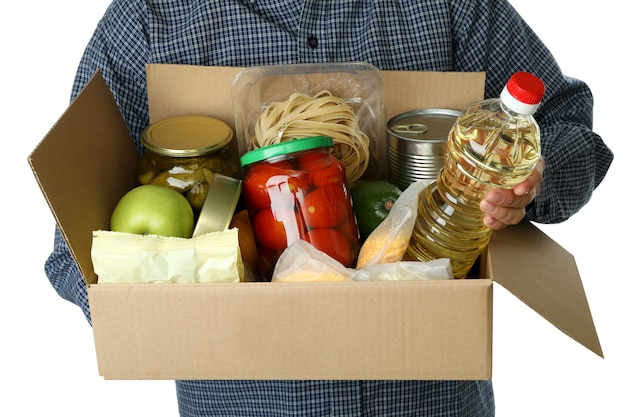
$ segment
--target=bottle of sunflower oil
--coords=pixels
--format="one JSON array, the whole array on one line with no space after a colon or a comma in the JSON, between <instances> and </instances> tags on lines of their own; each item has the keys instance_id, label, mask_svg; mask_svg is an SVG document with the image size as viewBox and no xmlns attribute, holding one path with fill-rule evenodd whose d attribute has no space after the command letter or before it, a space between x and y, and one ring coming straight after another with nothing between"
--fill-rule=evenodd
<instances>
[{"instance_id":1,"label":"bottle of sunflower oil","mask_svg":"<svg viewBox=\"0 0 626 417\"><path fill-rule=\"evenodd\" d=\"M540 131L533 114L541 102L545 89L543 82L535 75L525 72L516 72L508 81L499 98L488 99L471 104L458 117L449 134L446 161L436 180L421 192L418 201L418 214L405 259L427 261L439 258L450 258L455 278L465 278L478 257L488 244L492 232L483 222L484 213L479 209L479 204L488 190L495 187L510 188L524 181L531 173L540 156Z\"/></svg>"}]
</instances>

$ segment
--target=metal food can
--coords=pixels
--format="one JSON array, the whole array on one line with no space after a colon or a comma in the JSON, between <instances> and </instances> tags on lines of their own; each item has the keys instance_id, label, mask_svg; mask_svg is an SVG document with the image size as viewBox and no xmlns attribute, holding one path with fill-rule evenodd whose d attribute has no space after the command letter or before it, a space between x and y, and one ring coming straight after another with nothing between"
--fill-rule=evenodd
<instances>
[{"instance_id":1,"label":"metal food can","mask_svg":"<svg viewBox=\"0 0 626 417\"><path fill-rule=\"evenodd\" d=\"M449 109L433 108L409 111L392 117L387 123L388 141L388 150L387 155L389 174L389 181L404 191L414 181L435 179L444 164L446 156L448 135L454 123L461 112Z\"/></svg>"}]
</instances>

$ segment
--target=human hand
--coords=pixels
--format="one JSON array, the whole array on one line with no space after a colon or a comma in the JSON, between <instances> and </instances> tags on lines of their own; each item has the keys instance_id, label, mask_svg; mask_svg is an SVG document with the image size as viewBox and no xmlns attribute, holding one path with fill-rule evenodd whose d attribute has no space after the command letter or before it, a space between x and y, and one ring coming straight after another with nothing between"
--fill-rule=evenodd
<instances>
[{"instance_id":1,"label":"human hand","mask_svg":"<svg viewBox=\"0 0 626 417\"><path fill-rule=\"evenodd\" d=\"M483 221L486 226L493 230L500 230L510 225L514 225L521 222L526 212L525 207L539 194L545 166L544 158L540 158L531 174L525 181L510 189L492 189L487 192L480 204L480 208L485 214Z\"/></svg>"}]
</instances>

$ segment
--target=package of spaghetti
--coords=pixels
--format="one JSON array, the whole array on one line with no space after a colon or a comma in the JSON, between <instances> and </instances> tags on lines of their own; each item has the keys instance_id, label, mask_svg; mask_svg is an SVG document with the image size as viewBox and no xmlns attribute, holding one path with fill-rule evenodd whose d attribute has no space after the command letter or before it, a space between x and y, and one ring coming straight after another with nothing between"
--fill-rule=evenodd
<instances>
[{"instance_id":1,"label":"package of spaghetti","mask_svg":"<svg viewBox=\"0 0 626 417\"><path fill-rule=\"evenodd\" d=\"M240 155L258 148L294 139L315 136L328 136L333 138L334 146L332 153L345 166L348 183L352 183L361 178L374 178L381 172L386 172L386 135L384 101L384 80L381 72L372 65L365 63L316 63L246 68L240 72L233 82L232 90L235 124Z\"/></svg>"}]
</instances>

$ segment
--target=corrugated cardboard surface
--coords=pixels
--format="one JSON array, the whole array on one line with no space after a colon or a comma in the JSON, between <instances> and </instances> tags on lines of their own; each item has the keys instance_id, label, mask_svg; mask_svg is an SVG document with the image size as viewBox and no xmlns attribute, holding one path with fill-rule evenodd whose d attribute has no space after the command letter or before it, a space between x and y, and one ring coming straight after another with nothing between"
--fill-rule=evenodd
<instances>
[{"instance_id":1,"label":"corrugated cardboard surface","mask_svg":"<svg viewBox=\"0 0 626 417\"><path fill-rule=\"evenodd\" d=\"M148 88L148 97L151 123L163 118L189 114L212 115L234 126L234 120L231 87L232 81L243 68L227 67L209 67L169 64L152 64L147 66ZM471 101L482 99L484 90L485 73L423 72L418 73L402 71L382 71L385 81L385 103L387 119L402 112L426 108L437 108L462 109Z\"/></svg>"},{"instance_id":2,"label":"corrugated cardboard surface","mask_svg":"<svg viewBox=\"0 0 626 417\"><path fill-rule=\"evenodd\" d=\"M91 261L92 230L108 229L111 212L120 197L137 183L136 175L138 156L119 109L108 87L99 75L77 98L73 104L62 116L46 137L30 155L29 160L41 188L63 233L72 253L89 284L97 281Z\"/></svg>"},{"instance_id":3,"label":"corrugated cardboard surface","mask_svg":"<svg viewBox=\"0 0 626 417\"><path fill-rule=\"evenodd\" d=\"M589 307L582 282L573 256L537 228L527 223L523 223L515 227L516 234L495 232L488 248L490 274L496 281L546 319L574 339L601 357L603 354Z\"/></svg>"},{"instance_id":4,"label":"corrugated cardboard surface","mask_svg":"<svg viewBox=\"0 0 626 417\"><path fill-rule=\"evenodd\" d=\"M554 258L553 245L531 225L509 228L496 234L479 275L487 279L442 282L281 284L274 283L138 285L97 285L90 258L92 230L107 228L110 213L122 194L134 185L137 157L121 117L102 77L98 73L28 160L89 284L89 295L97 357L101 375L108 379L209 379L213 378L376 379L482 379L491 377L492 282L494 278L581 343L600 355L599 344L574 260L566 255ZM213 115L229 120L230 83L237 69L159 65L149 67L148 82L158 82L157 102L153 94L149 108L164 118L178 111ZM387 87L388 112L399 112L423 106L458 108L482 95L483 74L385 72ZM542 291L546 280L551 282L549 291ZM570 303L574 305L562 312L560 308ZM561 296L554 308L549 305Z\"/></svg>"},{"instance_id":5,"label":"corrugated cardboard surface","mask_svg":"<svg viewBox=\"0 0 626 417\"><path fill-rule=\"evenodd\" d=\"M462 283L436 282L340 283L333 285L310 283L276 284L268 283L176 285L176 289L167 285L91 286L89 292L99 365L101 374L116 379L371 379L485 379L491 376L491 324L492 282L488 280L469 280Z\"/></svg>"},{"instance_id":6,"label":"corrugated cardboard surface","mask_svg":"<svg viewBox=\"0 0 626 417\"><path fill-rule=\"evenodd\" d=\"M360 123L370 138L370 162L364 178L376 179L387 170L386 122L391 116L417 109L441 107L451 109L462 109L469 102L483 97L485 73L420 72L419 77L410 76L406 71L384 71L372 75L360 62L352 69L343 64L324 64L313 69L307 64L279 67L257 67L250 70L259 72L254 74L240 73L243 69L230 67L211 68L196 66L169 64L155 64L147 66L148 94L150 120L154 122L165 118L188 114L209 115L220 119L231 125L237 134L240 144L246 143L245 130L253 129L261 108L269 103L261 101L270 99L285 100L295 91L313 95L316 91L308 91L316 85L323 85L338 95L367 108L362 114L366 119L369 114L377 116L381 112L389 116L369 123ZM247 148L244 144L239 150L241 155ZM242 119L248 119L250 125L245 124ZM239 120L235 116L235 111L240 113Z\"/></svg>"}]
</instances>

